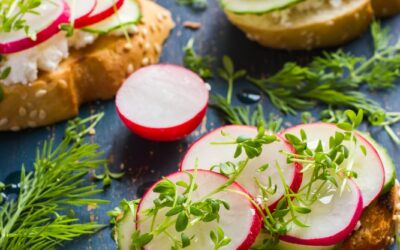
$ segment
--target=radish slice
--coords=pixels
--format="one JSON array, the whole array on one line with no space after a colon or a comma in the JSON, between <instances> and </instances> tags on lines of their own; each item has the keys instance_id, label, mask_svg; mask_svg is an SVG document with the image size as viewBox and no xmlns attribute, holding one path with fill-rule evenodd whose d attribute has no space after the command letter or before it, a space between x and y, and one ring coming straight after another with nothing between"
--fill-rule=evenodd
<instances>
[{"instance_id":1,"label":"radish slice","mask_svg":"<svg viewBox=\"0 0 400 250\"><path fill-rule=\"evenodd\" d=\"M352 170L358 174L358 177L354 180L360 188L363 198L364 207L366 207L378 198L382 190L385 180L383 164L376 149L366 140L361 135L357 135L359 143L366 148L367 155L365 156L358 146L356 149L354 164ZM284 131L283 134L289 133L300 137L300 130L304 130L306 132L308 139L308 143L311 145L316 145L320 139L324 145L329 145L329 138L334 135L336 131L342 131L333 124L321 123L314 123L312 124L306 124L297 126ZM347 164L346 160L343 164Z\"/></svg>"},{"instance_id":2,"label":"radish slice","mask_svg":"<svg viewBox=\"0 0 400 250\"><path fill-rule=\"evenodd\" d=\"M64 0L57 1L44 1L33 11L37 14L32 13L28 13L23 17L29 25L31 32L36 33L36 40L26 36L24 29L21 29L17 31L5 32L0 33L0 54L8 54L18 52L35 46L47 40L58 33L60 30L60 24L69 22L70 10L67 4Z\"/></svg>"},{"instance_id":3,"label":"radish slice","mask_svg":"<svg viewBox=\"0 0 400 250\"><path fill-rule=\"evenodd\" d=\"M66 0L70 7L71 11L71 17L69 18L73 19L75 29L76 28L84 27L80 23L85 20L94 10L96 6L97 2L97 0Z\"/></svg>"},{"instance_id":4,"label":"radish slice","mask_svg":"<svg viewBox=\"0 0 400 250\"><path fill-rule=\"evenodd\" d=\"M299 188L302 181L301 166L297 164L287 164L286 156L279 152L282 151L293 152L293 148L282 139L279 141L263 146L263 153L258 157L251 160L236 181L245 187L249 192L254 197L258 200L262 198L260 189L255 181L255 177L264 186L268 185L269 178L271 176L272 184L277 186L277 190L264 205L269 207L270 211L274 209L284 193L283 185L279 174L276 167L276 163L278 163L283 172L286 182L295 193ZM181 171L194 168L196 160L198 163L198 167L202 169L209 169L213 166L225 162L230 161L235 163L244 160L244 156L234 159L236 145L212 145L213 142L223 142L232 141L232 138L221 135L221 130L235 138L240 136L253 137L257 136L257 127L232 125L216 129L208 134L201 138L190 147L183 159L180 167ZM259 171L259 168L267 163L270 166L264 171Z\"/></svg>"},{"instance_id":5,"label":"radish slice","mask_svg":"<svg viewBox=\"0 0 400 250\"><path fill-rule=\"evenodd\" d=\"M83 18L82 19L79 23L79 27L84 27L100 22L113 15L120 9L124 2L124 0L97 0L97 3L93 11L87 17Z\"/></svg>"},{"instance_id":6,"label":"radish slice","mask_svg":"<svg viewBox=\"0 0 400 250\"><path fill-rule=\"evenodd\" d=\"M182 67L173 65L153 65L141 69L137 71L128 78L118 92L116 98L116 103L117 111L126 126L139 135L145 138L158 141L168 141L180 139L192 132L201 122L206 112L208 99L208 91L202 79L192 72Z\"/></svg>"},{"instance_id":7,"label":"radish slice","mask_svg":"<svg viewBox=\"0 0 400 250\"><path fill-rule=\"evenodd\" d=\"M259 215L256 211L251 202L242 195L234 192L223 191L212 196L211 198L223 200L229 204L230 209L221 208L219 213L220 217L218 224L216 221L210 222L199 222L190 227L185 230L185 234L195 238L191 240L191 245L186 248L192 250L213 249L214 245L210 237L210 231L216 231L218 225L222 228L226 236L232 239L229 245L222 248L227 250L234 249L245 250L250 248L260 231L261 227L261 220ZM195 183L199 186L192 194L192 200L195 202L200 200L226 182L229 179L215 172L203 170L198 170ZM152 221L143 216L142 212L154 206L153 201L159 196L152 191L156 184L144 195L139 206L137 220L137 228L142 234L149 233ZM172 244L170 238L165 234L161 234L157 236L147 245L142 249L149 250L171 249ZM178 172L165 177L174 183L181 181L189 182L189 178L187 174L183 172ZM154 224L157 225L165 219L165 214L169 209L159 210ZM181 233L177 233L174 226L167 229L168 233L175 238L180 238ZM246 192L239 184L233 183L228 189L246 193ZM178 187L178 193L184 192L183 188ZM197 174L193 171L189 171L195 176Z\"/></svg>"},{"instance_id":8,"label":"radish slice","mask_svg":"<svg viewBox=\"0 0 400 250\"><path fill-rule=\"evenodd\" d=\"M112 15L112 16L100 22L88 27L85 27L83 30L90 32L97 33L108 33L126 27L128 33L132 31L131 27L136 28L135 24L140 20L141 14L139 6L135 0L125 0L123 4L116 15Z\"/></svg>"},{"instance_id":9,"label":"radish slice","mask_svg":"<svg viewBox=\"0 0 400 250\"><path fill-rule=\"evenodd\" d=\"M341 194L338 189L334 188L327 191L326 195L320 198L310 206L311 213L307 214L298 214L297 219L307 225L309 227L300 227L293 223L289 224L290 229L287 234L281 237L281 240L287 242L296 244L318 246L331 246L339 243L351 234L360 218L363 210L363 199L360 190L353 180L347 180L347 187Z\"/></svg>"}]
</instances>

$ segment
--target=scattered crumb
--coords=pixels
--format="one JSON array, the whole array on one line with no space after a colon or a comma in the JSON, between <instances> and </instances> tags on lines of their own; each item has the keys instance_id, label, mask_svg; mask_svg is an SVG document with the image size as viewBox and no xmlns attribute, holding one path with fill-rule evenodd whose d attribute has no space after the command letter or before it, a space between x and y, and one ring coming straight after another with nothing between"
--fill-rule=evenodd
<instances>
[{"instance_id":1,"label":"scattered crumb","mask_svg":"<svg viewBox=\"0 0 400 250\"><path fill-rule=\"evenodd\" d=\"M98 208L96 207L98 207L96 203L92 203L87 206L87 211L92 211L96 209Z\"/></svg>"},{"instance_id":2,"label":"scattered crumb","mask_svg":"<svg viewBox=\"0 0 400 250\"><path fill-rule=\"evenodd\" d=\"M205 116L202 122L201 126L200 133L203 134L207 132L207 116Z\"/></svg>"},{"instance_id":3,"label":"scattered crumb","mask_svg":"<svg viewBox=\"0 0 400 250\"><path fill-rule=\"evenodd\" d=\"M89 131L89 135L95 135L96 134L96 130L93 128L92 127Z\"/></svg>"},{"instance_id":4,"label":"scattered crumb","mask_svg":"<svg viewBox=\"0 0 400 250\"><path fill-rule=\"evenodd\" d=\"M152 151L149 151L150 156L153 156L154 155L154 151L150 150Z\"/></svg>"},{"instance_id":5,"label":"scattered crumb","mask_svg":"<svg viewBox=\"0 0 400 250\"><path fill-rule=\"evenodd\" d=\"M121 163L120 165L120 169L123 170L125 167L124 163Z\"/></svg>"},{"instance_id":6,"label":"scattered crumb","mask_svg":"<svg viewBox=\"0 0 400 250\"><path fill-rule=\"evenodd\" d=\"M95 215L94 214L90 214L89 218L90 220L90 222L94 222L96 219Z\"/></svg>"},{"instance_id":7,"label":"scattered crumb","mask_svg":"<svg viewBox=\"0 0 400 250\"><path fill-rule=\"evenodd\" d=\"M184 149L181 143L180 145L179 143L178 148L178 152L181 153L182 153Z\"/></svg>"},{"instance_id":8,"label":"scattered crumb","mask_svg":"<svg viewBox=\"0 0 400 250\"><path fill-rule=\"evenodd\" d=\"M189 21L185 21L183 24L184 27L187 28L194 30L200 29L202 26L202 24L198 22Z\"/></svg>"},{"instance_id":9,"label":"scattered crumb","mask_svg":"<svg viewBox=\"0 0 400 250\"><path fill-rule=\"evenodd\" d=\"M150 171L153 175L155 172L155 170L151 169Z\"/></svg>"}]
</instances>

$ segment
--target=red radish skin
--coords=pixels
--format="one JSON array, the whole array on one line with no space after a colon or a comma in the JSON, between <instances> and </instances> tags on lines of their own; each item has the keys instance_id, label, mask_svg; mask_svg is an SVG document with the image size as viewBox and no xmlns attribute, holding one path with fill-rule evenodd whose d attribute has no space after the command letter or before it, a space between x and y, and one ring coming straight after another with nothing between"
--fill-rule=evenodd
<instances>
[{"instance_id":1,"label":"red radish skin","mask_svg":"<svg viewBox=\"0 0 400 250\"><path fill-rule=\"evenodd\" d=\"M76 24L78 28L86 27L104 20L109 17L115 14L116 11L123 5L124 1L125 0L117 0L110 2L110 4L107 8L99 10L97 10L98 4L102 1L106 1L104 0L97 0L97 4L91 14L87 16L81 20Z\"/></svg>"},{"instance_id":2,"label":"red radish skin","mask_svg":"<svg viewBox=\"0 0 400 250\"><path fill-rule=\"evenodd\" d=\"M68 0L71 11L71 15L71 19L74 18L73 23L75 28L80 28L84 27L84 23L87 18L95 9L98 0L73 0ZM85 9L82 9L82 2L87 1ZM72 10L73 6L74 1L75 1L75 6L76 10ZM75 14L79 9L79 15ZM73 14L74 16L73 18L72 16Z\"/></svg>"},{"instance_id":3,"label":"red radish skin","mask_svg":"<svg viewBox=\"0 0 400 250\"><path fill-rule=\"evenodd\" d=\"M117 112L125 125L133 132L146 139L158 141L171 141L178 140L186 136L196 129L203 119L206 113L208 104L208 91L202 79L191 71L179 66L164 64L162 65L153 65L140 69L130 76L119 90L116 97L116 106ZM149 70L154 72L153 76L166 69L170 74L169 76L171 80L175 76L177 81L183 82L181 78L185 76L191 79L190 83L191 87L196 89L196 92L191 93L190 95L201 99L195 110L194 109L189 119L182 120L177 124L162 126L163 121L161 120L155 124L151 125L138 122L127 115L128 109L123 107L124 91L130 91L128 84L135 84L141 88L142 84L146 84L142 79L138 81L135 79L140 79L140 75ZM171 115L177 116L179 112L174 112ZM161 89L154 89L154 91L164 91ZM160 100L148 100L152 102ZM166 109L171 109L172 108L167 106ZM124 102L131 102L130 99ZM129 109L132 110L131 105L130 105ZM132 83L132 82L137 81L139 82Z\"/></svg>"},{"instance_id":4,"label":"red radish skin","mask_svg":"<svg viewBox=\"0 0 400 250\"><path fill-rule=\"evenodd\" d=\"M13 41L4 43L0 43L0 54L9 54L19 52L33 47L49 39L55 35L60 31L60 25L64 23L68 23L70 16L70 9L67 3L63 0L56 1L61 5L62 10L56 19L47 27L36 34L36 40L32 40L31 38L27 37ZM51 4L53 3L48 3Z\"/></svg>"},{"instance_id":5,"label":"red radish skin","mask_svg":"<svg viewBox=\"0 0 400 250\"><path fill-rule=\"evenodd\" d=\"M257 133L257 128L253 126L237 125L229 125L216 129L212 131L200 138L191 145L182 159L180 163L180 168L179 166L180 171L184 171L188 169L193 169L191 158L190 156L197 147L202 147L203 141L208 141L208 138L211 138L217 135L219 136L222 130L228 131L235 130L244 130L242 129L253 131L255 136ZM296 162L293 166L294 171L293 174L293 178L290 183L288 183L292 191L297 192L301 185L303 177L301 172L302 166ZM286 145L287 151L294 152L294 148L282 138L279 135L278 138ZM281 198L278 198L275 202L268 206L269 210L273 211L276 207ZM212 166L201 166L200 164L199 168L208 168ZM212 150L218 150L218 148L214 148L209 150L213 152L217 152ZM218 162L219 163L225 161L225 158ZM233 151L230 159L233 160ZM227 147L223 145L224 146L214 146L217 147ZM204 156L194 156L197 157L206 157ZM257 194L251 194L254 196ZM247 135L246 133L242 135ZM240 180L237 181L240 183ZM273 166L269 166L272 168ZM214 163L217 164L217 162Z\"/></svg>"},{"instance_id":6,"label":"red radish skin","mask_svg":"<svg viewBox=\"0 0 400 250\"><path fill-rule=\"evenodd\" d=\"M371 175L375 178L379 178L380 190L376 190L376 191L373 197L363 197L363 203L364 208L368 206L372 203L377 200L379 196L382 191L385 181L384 168L383 163L380 157L378 152L374 146L360 134L356 133L357 135L357 139L366 147L367 151L369 151L378 159L380 163L375 166L380 169L379 170L380 175L378 176L375 174ZM293 131L300 131L301 128L312 128L312 126L327 126L332 127L332 132L329 136L335 135L334 134L335 130L340 131L342 131L334 125L329 123L317 122L318 123L313 123L298 125L281 132L281 134L284 138L284 134L289 133L293 133ZM363 190L363 189L360 187L362 194ZM357 183L357 179L355 179L356 184Z\"/></svg>"},{"instance_id":7,"label":"red radish skin","mask_svg":"<svg viewBox=\"0 0 400 250\"><path fill-rule=\"evenodd\" d=\"M363 201L360 189L358 187L352 180L348 180L348 183L353 186L352 191L357 193L358 197L357 206L356 204L355 212L351 220L346 227L337 233L328 237L304 239L293 236L287 235L281 236L281 240L291 243L303 245L316 246L329 246L338 244L351 234L361 217L363 210ZM348 209L346 206L341 209ZM311 227L310 230L314 230ZM341 219L337 218L339 220Z\"/></svg>"},{"instance_id":8,"label":"red radish skin","mask_svg":"<svg viewBox=\"0 0 400 250\"><path fill-rule=\"evenodd\" d=\"M262 224L262 217L250 201L249 204L254 210L254 216L252 220L252 223L249 229L249 232L247 236L243 241L240 246L237 247L236 250L248 250L254 243L261 230ZM136 230L140 230L140 220L141 222L140 213L142 206L143 208L144 198L150 194L159 181L151 186L144 194L142 199L138 206L136 218L137 223L136 226ZM228 180L228 178L218 173L207 170L198 169L197 172L200 173L204 173L209 174L222 179ZM238 183L234 182L231 187L235 188L251 197L251 195ZM173 178L176 174L182 174L182 172L176 172L164 177L168 179ZM150 250L145 245L141 250ZM192 173L195 170L184 171ZM229 245L225 247L223 247L228 249ZM243 199L247 199L244 196Z\"/></svg>"}]
</instances>

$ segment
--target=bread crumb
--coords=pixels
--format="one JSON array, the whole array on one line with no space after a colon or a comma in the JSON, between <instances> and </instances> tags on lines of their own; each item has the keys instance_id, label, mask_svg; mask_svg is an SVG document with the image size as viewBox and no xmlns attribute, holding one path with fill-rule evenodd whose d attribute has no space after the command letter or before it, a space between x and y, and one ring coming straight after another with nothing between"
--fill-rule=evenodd
<instances>
[{"instance_id":1,"label":"bread crumb","mask_svg":"<svg viewBox=\"0 0 400 250\"><path fill-rule=\"evenodd\" d=\"M96 134L96 130L93 128L92 128L88 131L89 135L95 135Z\"/></svg>"},{"instance_id":2,"label":"bread crumb","mask_svg":"<svg viewBox=\"0 0 400 250\"><path fill-rule=\"evenodd\" d=\"M7 124L8 123L8 119L7 118L4 118L0 119L0 126L3 126Z\"/></svg>"},{"instance_id":3,"label":"bread crumb","mask_svg":"<svg viewBox=\"0 0 400 250\"><path fill-rule=\"evenodd\" d=\"M184 27L187 28L194 30L197 30L201 28L202 26L202 24L198 22L189 21L185 21L183 24Z\"/></svg>"},{"instance_id":4,"label":"bread crumb","mask_svg":"<svg viewBox=\"0 0 400 250\"><path fill-rule=\"evenodd\" d=\"M92 211L96 209L98 208L96 207L98 207L96 203L91 203L87 205L87 211Z\"/></svg>"}]
</instances>

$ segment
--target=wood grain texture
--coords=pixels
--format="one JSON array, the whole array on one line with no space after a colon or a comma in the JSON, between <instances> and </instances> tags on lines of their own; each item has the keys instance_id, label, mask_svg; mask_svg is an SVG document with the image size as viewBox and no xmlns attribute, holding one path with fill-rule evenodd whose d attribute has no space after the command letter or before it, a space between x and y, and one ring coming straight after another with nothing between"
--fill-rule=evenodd
<instances>
[{"instance_id":1,"label":"wood grain texture","mask_svg":"<svg viewBox=\"0 0 400 250\"><path fill-rule=\"evenodd\" d=\"M123 170L126 174L121 181L114 181L112 186L98 197L109 199L111 203L95 210L90 211L85 207L79 210L78 214L81 219L87 221L93 218L102 223L109 223L105 212L117 206L122 198L130 199L143 192L149 185L162 176L177 170L179 162L185 150L190 143L206 132L221 125L221 121L215 110L209 109L206 119L193 134L181 141L169 143L157 143L144 140L131 133L120 121L116 113L113 101L90 103L81 109L80 115L84 117L91 113L103 111L107 114L96 129L96 135L89 139L100 144L105 156L111 161L110 168L115 171ZM229 23L223 13L219 10L216 1L210 1L210 6L205 12L193 11L189 8L176 5L173 0L161 0L157 2L171 10L175 21L177 25L167 43L160 62L182 64L182 49L191 36L195 38L196 49L202 54L211 54L219 59L224 54L230 55L234 59L236 68L246 68L252 76L271 74L280 68L284 62L295 60L301 63L307 63L313 55L317 55L320 51L304 52L294 52L278 51L264 48L246 39L245 35ZM22 162L29 169L34 158L36 145L42 145L43 140L53 136L58 142L63 134L65 123L61 123L47 128L33 129L17 133L0 133L0 181L4 181L8 175L20 169ZM97 250L116 249L110 237L111 229L108 228L91 237L86 237L64 245L60 249L83 250ZM394 89L386 92L370 93L370 97L380 102L389 110L400 111L400 85ZM344 49L358 55L371 53L371 43L369 35L365 34L362 38L347 45ZM391 142L383 131L371 131L377 140L385 145L396 162L400 163L400 149ZM224 94L226 90L226 84L218 78L209 80L213 92ZM393 27L395 33L400 35L400 17L384 20L384 25ZM202 27L196 31L185 29L182 24L186 21L193 21L202 23ZM262 101L266 112L279 113L265 97ZM300 123L300 117L287 116L285 120L285 126ZM236 84L235 91L240 91L245 88L253 88L247 82L242 80ZM317 114L320 107L316 107L313 114ZM396 126L395 130L400 133L400 126ZM215 68L220 64L215 60ZM234 102L239 103L235 97Z\"/></svg>"}]
</instances>

